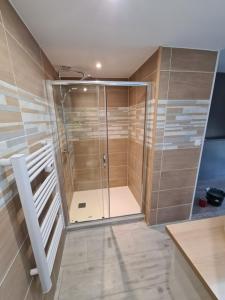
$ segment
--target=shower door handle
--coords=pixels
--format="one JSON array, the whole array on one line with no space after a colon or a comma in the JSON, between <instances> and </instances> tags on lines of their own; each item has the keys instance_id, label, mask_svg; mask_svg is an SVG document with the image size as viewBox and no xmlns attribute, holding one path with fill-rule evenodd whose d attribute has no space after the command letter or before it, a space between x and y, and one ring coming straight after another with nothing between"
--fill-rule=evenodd
<instances>
[{"instance_id":1,"label":"shower door handle","mask_svg":"<svg viewBox=\"0 0 225 300\"><path fill-rule=\"evenodd\" d=\"M105 154L103 154L103 167L105 168L107 164L107 155Z\"/></svg>"}]
</instances>

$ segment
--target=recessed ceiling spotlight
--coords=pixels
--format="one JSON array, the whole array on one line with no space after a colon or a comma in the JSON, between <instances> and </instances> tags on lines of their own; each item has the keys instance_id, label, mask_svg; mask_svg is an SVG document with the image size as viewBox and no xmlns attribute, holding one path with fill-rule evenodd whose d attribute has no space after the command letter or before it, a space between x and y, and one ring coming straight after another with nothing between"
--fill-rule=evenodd
<instances>
[{"instance_id":1,"label":"recessed ceiling spotlight","mask_svg":"<svg viewBox=\"0 0 225 300\"><path fill-rule=\"evenodd\" d=\"M102 67L102 64L99 62L96 63L96 68L99 69L103 68Z\"/></svg>"},{"instance_id":2,"label":"recessed ceiling spotlight","mask_svg":"<svg viewBox=\"0 0 225 300\"><path fill-rule=\"evenodd\" d=\"M87 92L87 88L85 86L83 89L84 92Z\"/></svg>"}]
</instances>

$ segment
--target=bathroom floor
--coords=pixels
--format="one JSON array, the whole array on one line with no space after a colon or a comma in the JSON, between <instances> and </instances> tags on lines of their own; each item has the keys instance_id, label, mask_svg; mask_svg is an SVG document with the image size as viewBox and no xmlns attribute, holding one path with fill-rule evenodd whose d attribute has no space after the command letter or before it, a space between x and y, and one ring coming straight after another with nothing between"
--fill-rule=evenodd
<instances>
[{"instance_id":1,"label":"bathroom floor","mask_svg":"<svg viewBox=\"0 0 225 300\"><path fill-rule=\"evenodd\" d=\"M172 300L168 285L168 277L171 258L171 248L170 239L162 227L149 227L142 221L133 223L99 227L95 228L69 232L67 234L56 292L55 296L55 300L69 300L73 299L86 300L97 300L101 299L114 300Z\"/></svg>"},{"instance_id":2,"label":"bathroom floor","mask_svg":"<svg viewBox=\"0 0 225 300\"><path fill-rule=\"evenodd\" d=\"M133 195L128 186L118 187L110 188L110 206L109 208L108 193L108 189L100 189L84 191L74 192L72 202L70 208L70 218L71 222L80 222L85 221L96 220L104 218L121 216L135 214L140 213L140 207ZM85 203L85 207L79 208L79 204Z\"/></svg>"}]
</instances>

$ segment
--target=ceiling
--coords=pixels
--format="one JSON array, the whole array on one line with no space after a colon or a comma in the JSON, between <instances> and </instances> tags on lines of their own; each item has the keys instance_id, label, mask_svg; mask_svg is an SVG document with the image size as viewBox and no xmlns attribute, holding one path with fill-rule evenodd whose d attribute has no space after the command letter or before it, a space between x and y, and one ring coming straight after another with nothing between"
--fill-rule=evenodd
<instances>
[{"instance_id":1,"label":"ceiling","mask_svg":"<svg viewBox=\"0 0 225 300\"><path fill-rule=\"evenodd\" d=\"M160 45L167 46L217 50L225 47L225 0L219 0L111 0L12 0L10 1L47 55L54 65L69 65L90 73L93 77L118 78L125 78L130 76L155 50ZM98 60L102 63L102 70L97 70L95 65Z\"/></svg>"}]
</instances>

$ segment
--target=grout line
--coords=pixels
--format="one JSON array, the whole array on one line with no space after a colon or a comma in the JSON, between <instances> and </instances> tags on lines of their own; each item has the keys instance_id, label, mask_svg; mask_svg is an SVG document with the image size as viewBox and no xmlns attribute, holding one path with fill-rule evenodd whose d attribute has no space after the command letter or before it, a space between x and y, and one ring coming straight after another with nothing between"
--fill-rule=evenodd
<instances>
[{"instance_id":1,"label":"grout line","mask_svg":"<svg viewBox=\"0 0 225 300\"><path fill-rule=\"evenodd\" d=\"M210 74L214 74L214 72L212 71L200 71L192 70L194 71L190 70L184 70L180 69L182 70L172 69L167 69L169 70L165 69L161 69L160 72L162 71L163 72L168 72L181 73L179 72L186 73L199 73Z\"/></svg>"},{"instance_id":2,"label":"grout line","mask_svg":"<svg viewBox=\"0 0 225 300\"><path fill-rule=\"evenodd\" d=\"M32 277L29 285L25 295L24 300L26 300L31 287L33 281L33 277Z\"/></svg>"},{"instance_id":3,"label":"grout line","mask_svg":"<svg viewBox=\"0 0 225 300\"><path fill-rule=\"evenodd\" d=\"M28 238L28 233L27 235L17 251L16 254L9 265L9 266L4 275L0 283L0 289L2 285L6 278L14 263L21 250L23 246L27 240Z\"/></svg>"},{"instance_id":4,"label":"grout line","mask_svg":"<svg viewBox=\"0 0 225 300\"><path fill-rule=\"evenodd\" d=\"M190 206L191 204L191 202L188 203L175 205L163 207L159 207L158 210L161 210L171 208L185 206Z\"/></svg>"},{"instance_id":5,"label":"grout line","mask_svg":"<svg viewBox=\"0 0 225 300\"><path fill-rule=\"evenodd\" d=\"M153 192L160 192L169 191L180 190L189 188L193 188L195 186L191 185L193 186L189 186L179 187L173 188L158 190L153 190Z\"/></svg>"},{"instance_id":6,"label":"grout line","mask_svg":"<svg viewBox=\"0 0 225 300\"><path fill-rule=\"evenodd\" d=\"M162 166L163 162L163 158L164 144L165 138L166 120L167 110L167 106L166 104L165 111L165 120L163 130L163 134L162 149L160 165L160 173L158 185L158 190L156 212L156 225L158 222L158 215L157 210L158 212L159 193L160 188L161 184ZM169 97L170 75L170 71L169 73L167 88L166 99L167 101ZM169 70L171 69L172 57L172 48L170 48L170 55L169 66ZM153 173L154 175L154 171L153 169ZM162 60L162 57L161 58ZM157 120L156 121L157 123Z\"/></svg>"},{"instance_id":7,"label":"grout line","mask_svg":"<svg viewBox=\"0 0 225 300\"><path fill-rule=\"evenodd\" d=\"M8 34L9 34L12 39L13 37L14 42L15 40L16 42L20 47L32 60L39 68L41 71L45 72L43 68L43 65L39 64L37 61L25 47L20 43L22 42L19 42L11 32L4 26L4 22L2 23L5 28L5 30L7 33ZM39 45L37 43L37 45L39 49L39 51L41 51L41 49ZM41 61L41 56L40 59ZM40 52L38 53L40 54Z\"/></svg>"}]
</instances>

